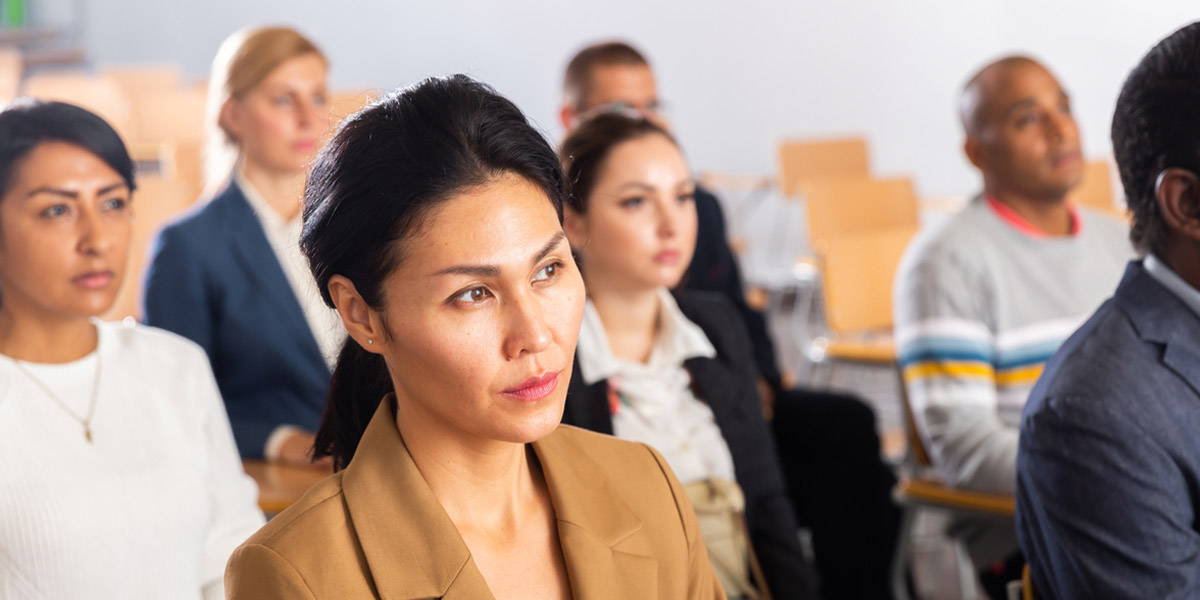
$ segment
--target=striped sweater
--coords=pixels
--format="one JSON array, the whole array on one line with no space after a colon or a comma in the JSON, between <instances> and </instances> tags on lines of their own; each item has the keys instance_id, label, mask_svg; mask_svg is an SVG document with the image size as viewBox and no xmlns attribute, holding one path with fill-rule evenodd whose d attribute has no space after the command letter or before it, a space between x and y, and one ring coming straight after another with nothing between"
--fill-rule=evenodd
<instances>
[{"instance_id":1,"label":"striped sweater","mask_svg":"<svg viewBox=\"0 0 1200 600\"><path fill-rule=\"evenodd\" d=\"M1059 346L1113 292L1127 262L1133 255L1124 223L1081 209L1075 209L1075 231L1069 236L1042 236L1004 205L980 197L942 225L920 235L905 252L896 277L894 299L895 333L900 365L918 429L937 469L949 485L1000 493L1014 493L1018 427L1021 410L1044 365Z\"/></svg>"}]
</instances>

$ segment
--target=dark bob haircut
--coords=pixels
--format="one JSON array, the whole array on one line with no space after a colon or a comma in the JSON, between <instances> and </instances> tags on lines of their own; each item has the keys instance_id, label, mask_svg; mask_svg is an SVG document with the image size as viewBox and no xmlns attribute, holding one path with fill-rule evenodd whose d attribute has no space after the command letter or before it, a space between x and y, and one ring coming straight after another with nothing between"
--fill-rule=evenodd
<instances>
[{"instance_id":1,"label":"dark bob haircut","mask_svg":"<svg viewBox=\"0 0 1200 600\"><path fill-rule=\"evenodd\" d=\"M1118 98L1111 129L1112 143L1128 205L1133 217L1130 238L1137 250L1163 254L1168 232L1157 202L1156 185L1158 175L1168 168L1181 168L1200 176L1200 21L1184 27L1157 44L1132 71L1126 80Z\"/></svg>"},{"instance_id":2,"label":"dark bob haircut","mask_svg":"<svg viewBox=\"0 0 1200 600\"><path fill-rule=\"evenodd\" d=\"M404 259L405 243L433 208L459 194L510 173L522 177L541 189L561 220L564 184L561 167L552 148L515 105L490 87L463 75L430 79L381 99L348 119L317 157L307 183L304 201L304 225L300 243L326 304L333 306L327 285L334 274L349 278L368 305L381 313L385 300L382 285L389 273ZM315 441L315 457L332 456L335 468L343 468L350 462L367 425L384 395L394 390L384 360L348 339L340 354L332 378L327 407Z\"/></svg>"},{"instance_id":3,"label":"dark bob haircut","mask_svg":"<svg viewBox=\"0 0 1200 600\"><path fill-rule=\"evenodd\" d=\"M61 102L51 102L29 99L20 99L0 110L0 199L8 193L17 167L39 144L51 141L73 144L93 154L115 171L124 181L131 192L135 189L133 162L124 144L114 129L100 117L82 108Z\"/></svg>"}]
</instances>

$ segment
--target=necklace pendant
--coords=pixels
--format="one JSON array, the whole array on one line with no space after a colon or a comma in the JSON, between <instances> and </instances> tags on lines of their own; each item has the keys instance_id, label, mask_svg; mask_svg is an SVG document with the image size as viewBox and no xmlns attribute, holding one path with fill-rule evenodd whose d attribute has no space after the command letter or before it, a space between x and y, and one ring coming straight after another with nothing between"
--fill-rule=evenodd
<instances>
[{"instance_id":1,"label":"necklace pendant","mask_svg":"<svg viewBox=\"0 0 1200 600\"><path fill-rule=\"evenodd\" d=\"M90 429L90 426L85 425L85 437L88 443L91 444L93 443L92 437L92 433Z\"/></svg>"}]
</instances>

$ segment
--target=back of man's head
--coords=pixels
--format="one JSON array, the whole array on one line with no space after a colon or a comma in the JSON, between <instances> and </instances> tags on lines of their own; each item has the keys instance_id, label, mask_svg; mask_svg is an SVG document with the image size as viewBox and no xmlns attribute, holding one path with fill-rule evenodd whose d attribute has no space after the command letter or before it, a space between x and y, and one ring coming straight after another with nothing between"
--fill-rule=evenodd
<instances>
[{"instance_id":1,"label":"back of man's head","mask_svg":"<svg viewBox=\"0 0 1200 600\"><path fill-rule=\"evenodd\" d=\"M1128 204L1133 216L1131 239L1139 250L1163 254L1169 231L1158 203L1157 180L1167 168L1180 168L1200 177L1200 21L1180 29L1156 45L1130 73L1118 98L1111 130L1112 142Z\"/></svg>"},{"instance_id":2,"label":"back of man's head","mask_svg":"<svg viewBox=\"0 0 1200 600\"><path fill-rule=\"evenodd\" d=\"M621 41L608 41L590 45L579 51L567 65L563 85L563 96L564 104L574 107L579 113L587 109L586 100L591 95L592 77L595 70L600 67L617 65L636 66L649 66L649 62L642 53L629 44Z\"/></svg>"}]
</instances>

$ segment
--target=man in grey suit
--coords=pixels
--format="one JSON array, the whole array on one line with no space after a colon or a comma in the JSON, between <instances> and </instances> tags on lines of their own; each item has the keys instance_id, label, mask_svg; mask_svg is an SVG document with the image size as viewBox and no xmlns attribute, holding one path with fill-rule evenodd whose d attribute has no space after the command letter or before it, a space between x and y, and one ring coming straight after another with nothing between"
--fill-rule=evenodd
<instances>
[{"instance_id":1,"label":"man in grey suit","mask_svg":"<svg viewBox=\"0 0 1200 600\"><path fill-rule=\"evenodd\" d=\"M1112 142L1133 219L1132 241L1147 257L1130 263L1116 293L1062 346L1046 368L1022 414L1018 457L1017 522L1020 544L1029 562L1038 598L1200 598L1200 23L1191 24L1158 43L1130 74L1120 94L1112 126Z\"/></svg>"}]
</instances>

